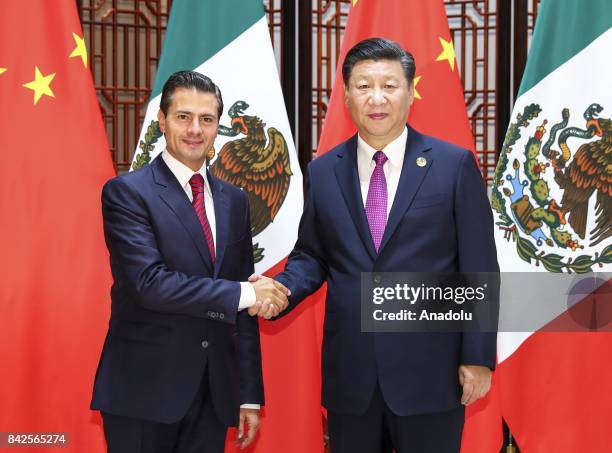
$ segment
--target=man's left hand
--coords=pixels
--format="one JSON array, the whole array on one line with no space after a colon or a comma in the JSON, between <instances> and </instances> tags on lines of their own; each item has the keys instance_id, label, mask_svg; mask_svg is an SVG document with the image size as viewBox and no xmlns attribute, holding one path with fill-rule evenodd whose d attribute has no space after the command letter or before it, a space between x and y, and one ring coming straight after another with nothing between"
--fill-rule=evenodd
<instances>
[{"instance_id":1,"label":"man's left hand","mask_svg":"<svg viewBox=\"0 0 612 453\"><path fill-rule=\"evenodd\" d=\"M259 414L259 409L240 408L240 414L238 431L237 444L239 448L243 449L250 445L254 439L259 428L260 421ZM245 433L245 430L248 426L248 429Z\"/></svg>"},{"instance_id":2,"label":"man's left hand","mask_svg":"<svg viewBox=\"0 0 612 453\"><path fill-rule=\"evenodd\" d=\"M459 376L459 381L463 389L463 393L461 399L462 404L468 405L485 396L488 392L491 386L492 374L490 369L484 366L468 365L461 365L458 370Z\"/></svg>"}]
</instances>

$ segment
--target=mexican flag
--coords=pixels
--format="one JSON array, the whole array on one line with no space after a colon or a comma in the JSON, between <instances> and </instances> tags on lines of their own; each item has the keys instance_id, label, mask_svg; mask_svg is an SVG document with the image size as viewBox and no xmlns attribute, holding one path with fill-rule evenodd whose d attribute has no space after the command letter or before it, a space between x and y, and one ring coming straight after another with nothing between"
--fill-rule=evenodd
<instances>
[{"instance_id":1,"label":"mexican flag","mask_svg":"<svg viewBox=\"0 0 612 453\"><path fill-rule=\"evenodd\" d=\"M209 167L212 174L242 188L249 196L257 273L275 273L293 247L303 206L303 189L302 176L286 111L265 13L261 0L177 0L173 2L157 75L132 166L133 170L147 164L165 148L165 141L158 128L157 117L162 87L171 74L180 70L195 70L208 76L219 86L225 105L215 146L216 154ZM261 322L261 334L266 404L259 436L253 448L255 452L270 453L287 451L309 453L322 452L323 440L320 407L320 375L318 359L318 345L312 333L314 326L314 313L311 308L305 307L274 323ZM229 432L227 451L232 450L236 432Z\"/></svg>"},{"instance_id":2,"label":"mexican flag","mask_svg":"<svg viewBox=\"0 0 612 453\"><path fill-rule=\"evenodd\" d=\"M0 179L0 357L3 371L0 376L0 451L30 451L41 448L34 435L20 444L9 444L6 433L58 433L57 437L37 438L51 441L46 447L54 451L102 453L105 446L100 416L89 409L94 376L109 317L111 276L103 233L100 199L102 185L115 174L90 69L90 62L75 2L52 2L45 0L32 0L25 2L4 2L0 22L0 121L2 132Z\"/></svg>"},{"instance_id":3,"label":"mexican flag","mask_svg":"<svg viewBox=\"0 0 612 453\"><path fill-rule=\"evenodd\" d=\"M342 63L349 49L361 40L373 37L382 37L396 41L413 54L416 64L416 71L413 84L415 98L407 121L418 131L456 144L472 151L476 157L472 131L469 124L463 90L443 0L426 1L418 0L352 0L328 109L316 154L321 155L357 132L344 103L343 81L341 71ZM467 408L462 447L463 453L499 450L502 442L501 417L491 417L489 413L498 414L497 402L488 397ZM322 322L324 314L324 304L319 302L316 306L318 319L318 336L322 339Z\"/></svg>"},{"instance_id":4,"label":"mexican flag","mask_svg":"<svg viewBox=\"0 0 612 453\"><path fill-rule=\"evenodd\" d=\"M612 362L606 359L612 350L609 273L612 269L612 118L612 17L609 1L543 0L540 7L527 64L495 175L492 203L497 224L496 239L501 269L506 272L572 274L560 282L571 295L575 282L587 280L593 291L567 303L565 309L554 313L537 328L527 332L501 332L498 338L498 386L502 413L520 448L526 452L601 452L611 450L609 427L612 404ZM502 297L502 329L504 324L504 302Z\"/></svg>"}]
</instances>

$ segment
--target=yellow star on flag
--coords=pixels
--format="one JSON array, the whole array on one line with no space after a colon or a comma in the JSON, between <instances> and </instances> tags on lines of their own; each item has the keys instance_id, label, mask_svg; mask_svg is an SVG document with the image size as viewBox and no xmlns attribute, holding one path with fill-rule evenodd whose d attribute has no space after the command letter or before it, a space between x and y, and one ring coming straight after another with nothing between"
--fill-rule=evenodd
<instances>
[{"instance_id":1,"label":"yellow star on flag","mask_svg":"<svg viewBox=\"0 0 612 453\"><path fill-rule=\"evenodd\" d=\"M84 67L87 67L87 51L84 38L81 37L75 33L71 33L75 42L75 48L69 56L69 58L81 57Z\"/></svg>"},{"instance_id":2,"label":"yellow star on flag","mask_svg":"<svg viewBox=\"0 0 612 453\"><path fill-rule=\"evenodd\" d=\"M415 76L413 80L413 84L414 98L419 100L423 98L421 96L418 92L416 88L416 87L420 80L422 76Z\"/></svg>"},{"instance_id":3,"label":"yellow star on flag","mask_svg":"<svg viewBox=\"0 0 612 453\"><path fill-rule=\"evenodd\" d=\"M447 60L450 66L452 71L454 71L455 59L455 53L453 44L452 39L447 41L439 36L439 40L443 50L440 54L436 59L436 61L442 61Z\"/></svg>"},{"instance_id":4,"label":"yellow star on flag","mask_svg":"<svg viewBox=\"0 0 612 453\"><path fill-rule=\"evenodd\" d=\"M50 84L54 77L55 77L56 73L53 73L46 76L42 74L37 66L35 66L35 79L29 83L23 84L23 86L34 91L34 105L36 105L42 96L45 95L52 97L56 97L50 87Z\"/></svg>"},{"instance_id":5,"label":"yellow star on flag","mask_svg":"<svg viewBox=\"0 0 612 453\"><path fill-rule=\"evenodd\" d=\"M353 7L357 4L358 0L352 0L352 5Z\"/></svg>"},{"instance_id":6,"label":"yellow star on flag","mask_svg":"<svg viewBox=\"0 0 612 453\"><path fill-rule=\"evenodd\" d=\"M2 74L7 71L7 68L4 68L0 67L0 74Z\"/></svg>"}]
</instances>

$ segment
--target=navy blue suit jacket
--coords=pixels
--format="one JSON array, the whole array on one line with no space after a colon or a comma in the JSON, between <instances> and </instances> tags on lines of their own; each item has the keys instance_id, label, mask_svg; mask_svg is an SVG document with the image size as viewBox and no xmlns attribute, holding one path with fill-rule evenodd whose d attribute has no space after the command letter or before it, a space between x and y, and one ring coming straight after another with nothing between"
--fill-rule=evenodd
<instances>
[{"instance_id":1,"label":"navy blue suit jacket","mask_svg":"<svg viewBox=\"0 0 612 453\"><path fill-rule=\"evenodd\" d=\"M310 187L299 229L298 239L284 270L276 278L291 290L290 307L284 314L326 282L328 286L325 313L322 359L323 387L323 403L330 411L359 415L366 411L377 381L391 410L401 416L449 410L460 405L461 389L458 380L459 364L483 365L494 368L496 354L495 333L361 333L360 280L362 272L498 272L492 214L479 171L471 152L420 133L409 127L408 140L399 183L378 255L375 250L365 214L357 168L357 135L309 164ZM427 160L422 168L415 163L419 156Z\"/></svg>"},{"instance_id":2,"label":"navy blue suit jacket","mask_svg":"<svg viewBox=\"0 0 612 453\"><path fill-rule=\"evenodd\" d=\"M240 281L246 281L254 269L247 195L235 187L208 175L213 194L216 222L216 262L213 266L202 229L191 203L176 179L162 159L158 157L143 169L111 179L104 187L102 197L104 228L113 277L111 318L95 381L92 408L118 415L166 423L177 422L185 415L202 381L207 366L209 377L209 388L217 414L226 425L236 425L240 403L264 403L258 323L244 311L237 313L240 294Z\"/></svg>"}]
</instances>

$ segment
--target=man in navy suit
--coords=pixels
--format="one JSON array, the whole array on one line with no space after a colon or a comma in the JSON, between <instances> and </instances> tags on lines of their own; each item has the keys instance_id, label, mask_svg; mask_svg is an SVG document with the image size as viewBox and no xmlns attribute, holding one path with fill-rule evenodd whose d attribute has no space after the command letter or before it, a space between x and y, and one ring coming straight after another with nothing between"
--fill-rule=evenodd
<instances>
[{"instance_id":1,"label":"man in navy suit","mask_svg":"<svg viewBox=\"0 0 612 453\"><path fill-rule=\"evenodd\" d=\"M414 95L413 84L415 64L411 55L392 41L375 38L360 42L348 52L343 67L346 105L359 133L309 164L310 187L299 229L298 239L283 272L275 277L291 291L288 311L327 281L327 292L322 359L322 402L328 410L331 453L377 453L392 446L397 452L441 453L459 452L464 418L464 407L488 393L495 360L495 333L472 332L438 333L369 333L361 331L360 280L362 271L372 273L375 284L385 284L385 272L498 272L492 217L481 176L471 152L420 133L405 124Z\"/></svg>"},{"instance_id":2,"label":"man in navy suit","mask_svg":"<svg viewBox=\"0 0 612 453\"><path fill-rule=\"evenodd\" d=\"M259 424L259 408L264 402L258 322L248 313L260 310L262 300L281 309L286 306L286 291L281 285L266 281L246 283L254 268L247 196L237 188L213 177L206 171L206 157L214 142L223 106L220 90L209 78L196 72L182 71L172 75L163 87L158 120L166 141L166 149L150 164L139 170L110 180L103 189L102 202L105 235L113 276L111 319L96 377L91 408L101 410L108 449L110 453L218 453L223 452L227 427L239 424L239 445L244 448L253 440Z\"/></svg>"}]
</instances>

